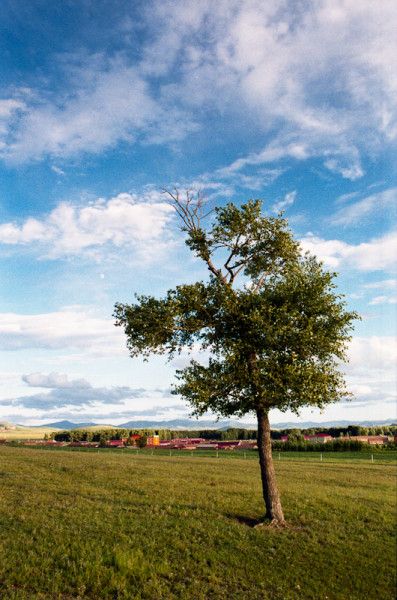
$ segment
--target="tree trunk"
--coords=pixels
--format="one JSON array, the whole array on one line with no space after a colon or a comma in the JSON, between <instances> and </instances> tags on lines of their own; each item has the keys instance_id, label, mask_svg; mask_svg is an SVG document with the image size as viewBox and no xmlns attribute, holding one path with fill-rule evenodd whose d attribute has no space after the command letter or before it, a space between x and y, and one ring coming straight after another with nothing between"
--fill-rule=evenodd
<instances>
[{"instance_id":1,"label":"tree trunk","mask_svg":"<svg viewBox=\"0 0 397 600\"><path fill-rule=\"evenodd\" d=\"M263 493L266 509L265 519L268 519L275 523L283 524L285 522L276 480L272 455L270 424L267 411L260 409L257 411L258 427L258 438L257 438Z\"/></svg>"}]
</instances>

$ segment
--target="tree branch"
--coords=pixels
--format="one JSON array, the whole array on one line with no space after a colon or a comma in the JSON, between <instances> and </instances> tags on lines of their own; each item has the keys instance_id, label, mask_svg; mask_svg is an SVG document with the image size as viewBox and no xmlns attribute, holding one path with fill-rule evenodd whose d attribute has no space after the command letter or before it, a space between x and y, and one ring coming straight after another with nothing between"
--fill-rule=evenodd
<instances>
[{"instance_id":1,"label":"tree branch","mask_svg":"<svg viewBox=\"0 0 397 600\"><path fill-rule=\"evenodd\" d=\"M170 197L170 203L177 213L188 232L193 233L198 232L201 228L201 220L208 216L212 211L203 214L204 199L199 191L195 199L189 190L186 190L184 199L181 199L178 189L173 193L166 189L162 191ZM209 245L207 245L208 255L201 255L201 257L207 265L209 271L213 273L217 279L224 284L228 284L228 280L221 270L215 266L211 258L211 253L209 249Z\"/></svg>"},{"instance_id":2,"label":"tree branch","mask_svg":"<svg viewBox=\"0 0 397 600\"><path fill-rule=\"evenodd\" d=\"M236 253L241 236L242 235L238 234L234 243L232 247L232 249L225 263L224 264L225 269L228 271L229 275L229 284L232 284L236 276L236 273L234 273L233 269L234 268L229 266L231 260Z\"/></svg>"}]
</instances>

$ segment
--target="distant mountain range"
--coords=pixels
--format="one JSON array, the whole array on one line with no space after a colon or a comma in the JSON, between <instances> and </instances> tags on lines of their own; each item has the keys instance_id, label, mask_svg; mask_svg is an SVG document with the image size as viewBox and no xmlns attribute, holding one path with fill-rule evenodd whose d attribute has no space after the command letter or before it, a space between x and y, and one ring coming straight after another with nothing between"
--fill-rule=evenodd
<instances>
[{"instance_id":1,"label":"distant mountain range","mask_svg":"<svg viewBox=\"0 0 397 600\"><path fill-rule=\"evenodd\" d=\"M36 427L46 427L67 430L79 428L95 427L117 427L129 429L154 429L191 430L208 429L221 430L233 428L256 429L256 423L245 423L237 421L226 421L202 420L198 421L186 418L163 421L153 420L133 420L117 425L106 424L106 425L89 422L76 423L66 420L43 424ZM289 429L293 428L302 429L312 428L345 427L351 425L372 426L397 424L397 419L386 419L384 420L352 421L330 421L318 423L319 422L284 422L272 424L272 429Z\"/></svg>"},{"instance_id":2,"label":"distant mountain range","mask_svg":"<svg viewBox=\"0 0 397 600\"><path fill-rule=\"evenodd\" d=\"M66 430L96 426L96 424L92 422L86 422L76 423L66 420L62 420L64 421L60 421L43 424L36 427L50 427L50 428Z\"/></svg>"},{"instance_id":3,"label":"distant mountain range","mask_svg":"<svg viewBox=\"0 0 397 600\"><path fill-rule=\"evenodd\" d=\"M165 421L152 420L154 421L144 420L130 421L116 425L108 424L99 424L91 422L74 423L66 420L43 424L35 427L47 427L66 430L90 427L116 427L130 429L163 429L184 430L189 429L193 430L198 429L212 429L216 430L225 429L236 427L240 428L251 429L255 428L254 424L241 423L237 421L216 421L212 420L204 421L198 421L186 418L187 419L177 419Z\"/></svg>"}]
</instances>

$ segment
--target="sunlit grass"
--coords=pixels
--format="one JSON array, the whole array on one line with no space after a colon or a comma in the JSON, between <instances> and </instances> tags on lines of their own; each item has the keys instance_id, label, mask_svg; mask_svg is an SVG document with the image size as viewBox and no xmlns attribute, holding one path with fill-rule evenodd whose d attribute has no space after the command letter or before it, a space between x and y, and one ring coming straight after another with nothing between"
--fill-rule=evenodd
<instances>
[{"instance_id":1,"label":"sunlit grass","mask_svg":"<svg viewBox=\"0 0 397 600\"><path fill-rule=\"evenodd\" d=\"M296 598L331 599L395 598L395 467L391 464L279 460L276 466L285 511L290 527L284 530L251 527L261 518L263 511L258 466L254 460L189 456L165 456L128 452L59 452L6 447L0 450L0 597L20 599L77 598L114 598L267 599L291 600Z\"/></svg>"},{"instance_id":2,"label":"sunlit grass","mask_svg":"<svg viewBox=\"0 0 397 600\"><path fill-rule=\"evenodd\" d=\"M25 440L29 439L36 440L42 440L47 433L48 437L52 432L57 431L57 430L53 428L43 427L39 427L25 428L19 427L15 429L0 430L0 439L11 440Z\"/></svg>"}]
</instances>

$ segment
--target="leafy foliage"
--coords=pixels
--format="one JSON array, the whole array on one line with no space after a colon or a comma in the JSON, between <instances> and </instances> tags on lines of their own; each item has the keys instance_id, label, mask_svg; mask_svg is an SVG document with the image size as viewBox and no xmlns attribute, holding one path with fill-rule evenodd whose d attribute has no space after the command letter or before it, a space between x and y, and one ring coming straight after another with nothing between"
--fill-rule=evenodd
<instances>
[{"instance_id":1,"label":"leafy foliage","mask_svg":"<svg viewBox=\"0 0 397 600\"><path fill-rule=\"evenodd\" d=\"M232 204L216 209L213 225L208 231L202 227L198 208L173 196L183 222L188 247L207 264L210 274L209 281L177 286L160 299L149 296L137 296L134 305L115 304L116 325L124 327L131 356L167 353L171 357L196 343L211 354L207 365L193 360L185 369L177 371L178 384L173 391L187 399L197 416L210 410L220 415L243 415L248 412L275 408L297 412L304 405L321 407L348 395L338 365L344 359L352 322L358 315L347 311L343 300L335 291L335 274L327 272L315 257L302 254L283 217L262 217L260 201L251 201L239 208ZM238 274L242 277L239 287L234 284ZM222 268L215 265L215 261L224 263Z\"/></svg>"}]
</instances>

